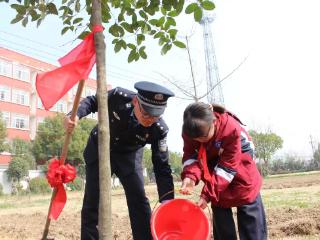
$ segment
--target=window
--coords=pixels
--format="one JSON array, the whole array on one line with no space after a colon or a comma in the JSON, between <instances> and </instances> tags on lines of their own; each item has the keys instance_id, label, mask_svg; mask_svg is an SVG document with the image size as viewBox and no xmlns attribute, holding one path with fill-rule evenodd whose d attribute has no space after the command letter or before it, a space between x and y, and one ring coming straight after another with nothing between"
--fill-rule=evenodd
<instances>
[{"instance_id":1,"label":"window","mask_svg":"<svg viewBox=\"0 0 320 240\"><path fill-rule=\"evenodd\" d=\"M23 105L27 105L28 107L29 103L29 96L28 92L21 90L13 89L12 92L12 102L15 103Z\"/></svg>"},{"instance_id":2,"label":"window","mask_svg":"<svg viewBox=\"0 0 320 240\"><path fill-rule=\"evenodd\" d=\"M9 62L2 60L0 60L0 75L2 75L10 77L12 76L12 64Z\"/></svg>"},{"instance_id":3,"label":"window","mask_svg":"<svg viewBox=\"0 0 320 240\"><path fill-rule=\"evenodd\" d=\"M19 65L13 65L13 78L15 78L26 82L30 82L30 69L26 67Z\"/></svg>"},{"instance_id":4,"label":"window","mask_svg":"<svg viewBox=\"0 0 320 240\"><path fill-rule=\"evenodd\" d=\"M28 129L29 127L29 117L25 115L16 114L12 114L12 123L11 127L15 128L24 129Z\"/></svg>"},{"instance_id":5,"label":"window","mask_svg":"<svg viewBox=\"0 0 320 240\"><path fill-rule=\"evenodd\" d=\"M6 86L0 85L0 101L3 101L10 102L11 98L11 90L10 88Z\"/></svg>"},{"instance_id":6,"label":"window","mask_svg":"<svg viewBox=\"0 0 320 240\"><path fill-rule=\"evenodd\" d=\"M3 119L6 125L6 127L9 127L10 125L10 112L1 112L2 119Z\"/></svg>"}]
</instances>

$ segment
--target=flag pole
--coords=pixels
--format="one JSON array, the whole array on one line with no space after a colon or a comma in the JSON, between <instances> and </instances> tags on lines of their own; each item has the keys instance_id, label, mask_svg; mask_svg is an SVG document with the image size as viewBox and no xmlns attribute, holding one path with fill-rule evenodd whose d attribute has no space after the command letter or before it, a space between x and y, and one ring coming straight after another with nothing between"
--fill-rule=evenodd
<instances>
[{"instance_id":1,"label":"flag pole","mask_svg":"<svg viewBox=\"0 0 320 240\"><path fill-rule=\"evenodd\" d=\"M70 119L75 122L75 119L80 101L83 89L85 84L85 80L80 80L80 81L78 85L77 92L74 100L73 107L71 113ZM47 237L49 230L51 219L49 218L51 210L53 200L55 197L57 192L57 188L54 188L52 194L50 203L49 207L45 226L42 237L42 240L47 240ZM67 156L68 150L68 146L70 142L72 134L73 133L66 132L64 143L62 150L62 152L60 158L60 165L63 165Z\"/></svg>"}]
</instances>

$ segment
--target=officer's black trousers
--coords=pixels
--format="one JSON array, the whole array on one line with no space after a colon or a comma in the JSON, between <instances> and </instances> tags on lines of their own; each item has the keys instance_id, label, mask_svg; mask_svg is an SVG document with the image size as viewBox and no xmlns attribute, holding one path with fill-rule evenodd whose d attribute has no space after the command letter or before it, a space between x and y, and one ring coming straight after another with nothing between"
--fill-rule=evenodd
<instances>
[{"instance_id":1,"label":"officer's black trousers","mask_svg":"<svg viewBox=\"0 0 320 240\"><path fill-rule=\"evenodd\" d=\"M265 214L260 194L259 194L254 202L243 206L237 207L237 218L239 234L241 240L267 240L267 230ZM214 233L214 240L237 240L237 236L236 232L235 225L231 208L227 208L213 207L214 225L213 229Z\"/></svg>"},{"instance_id":2,"label":"officer's black trousers","mask_svg":"<svg viewBox=\"0 0 320 240\"><path fill-rule=\"evenodd\" d=\"M125 191L133 236L134 240L151 240L150 224L151 210L150 205L145 193L142 170L142 163L141 165L143 149L141 149L136 152L128 153L110 153L112 172L118 176ZM85 193L81 215L81 240L98 240L99 238L97 226L98 224L99 187L99 177L98 160L88 159L90 160L86 160L86 180Z\"/></svg>"}]
</instances>

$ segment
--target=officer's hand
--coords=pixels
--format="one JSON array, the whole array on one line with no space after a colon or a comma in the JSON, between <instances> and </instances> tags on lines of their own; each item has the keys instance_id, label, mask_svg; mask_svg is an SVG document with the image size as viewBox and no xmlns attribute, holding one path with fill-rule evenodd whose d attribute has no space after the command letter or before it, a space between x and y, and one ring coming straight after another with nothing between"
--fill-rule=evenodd
<instances>
[{"instance_id":1,"label":"officer's hand","mask_svg":"<svg viewBox=\"0 0 320 240\"><path fill-rule=\"evenodd\" d=\"M194 192L193 191L195 185L195 181L189 178L185 178L182 183L182 185L179 191L182 194L186 195L190 195Z\"/></svg>"},{"instance_id":2,"label":"officer's hand","mask_svg":"<svg viewBox=\"0 0 320 240\"><path fill-rule=\"evenodd\" d=\"M74 121L73 122L70 118L70 116L66 116L64 121L64 125L66 132L71 133L72 133L74 129L77 125L78 120L79 120L78 116L76 116Z\"/></svg>"},{"instance_id":3,"label":"officer's hand","mask_svg":"<svg viewBox=\"0 0 320 240\"><path fill-rule=\"evenodd\" d=\"M197 204L197 205L203 209L205 209L207 206L207 202L204 198L200 198Z\"/></svg>"}]
</instances>

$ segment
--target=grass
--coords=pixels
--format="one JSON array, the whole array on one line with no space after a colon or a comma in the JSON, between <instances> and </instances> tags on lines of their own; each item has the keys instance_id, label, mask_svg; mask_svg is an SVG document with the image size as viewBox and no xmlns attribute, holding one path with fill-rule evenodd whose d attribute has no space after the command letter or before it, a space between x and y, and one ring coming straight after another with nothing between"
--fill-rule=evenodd
<instances>
[{"instance_id":1,"label":"grass","mask_svg":"<svg viewBox=\"0 0 320 240\"><path fill-rule=\"evenodd\" d=\"M265 178L265 179L280 178L286 177L299 176L311 175L315 174L316 175L320 174L320 171L309 171L307 172L298 172L294 173L280 174L270 175Z\"/></svg>"},{"instance_id":2,"label":"grass","mask_svg":"<svg viewBox=\"0 0 320 240\"><path fill-rule=\"evenodd\" d=\"M320 188L319 184L314 186L302 187L296 188L274 189L270 189L262 190L262 194L264 205L268 208L282 207L301 208L312 208L320 205Z\"/></svg>"}]
</instances>

